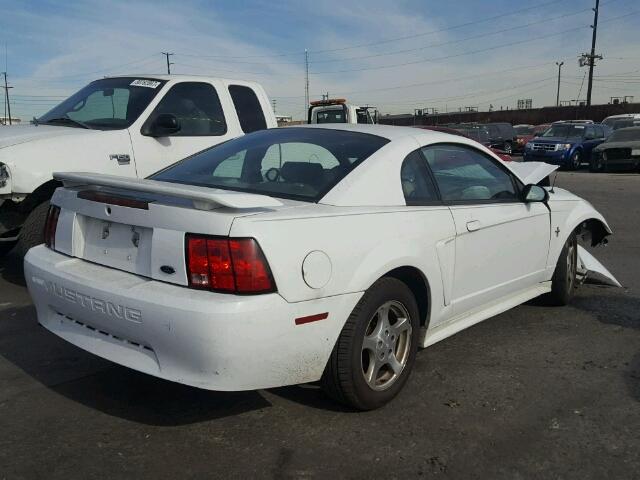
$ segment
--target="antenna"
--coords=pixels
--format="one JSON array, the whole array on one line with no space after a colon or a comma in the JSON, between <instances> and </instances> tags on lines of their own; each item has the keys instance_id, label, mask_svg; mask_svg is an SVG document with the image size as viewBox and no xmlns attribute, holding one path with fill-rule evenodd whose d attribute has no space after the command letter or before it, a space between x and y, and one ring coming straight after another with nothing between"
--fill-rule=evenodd
<instances>
[{"instance_id":1,"label":"antenna","mask_svg":"<svg viewBox=\"0 0 640 480\"><path fill-rule=\"evenodd\" d=\"M555 193L554 189L555 187L555 183L558 176L558 170L554 171L554 175L550 190L549 189L550 193Z\"/></svg>"}]
</instances>

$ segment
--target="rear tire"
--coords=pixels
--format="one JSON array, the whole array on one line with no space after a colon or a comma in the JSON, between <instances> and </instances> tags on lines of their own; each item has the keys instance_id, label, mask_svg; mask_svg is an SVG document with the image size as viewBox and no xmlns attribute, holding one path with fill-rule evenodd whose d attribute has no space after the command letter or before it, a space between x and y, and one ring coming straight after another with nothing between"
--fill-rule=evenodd
<instances>
[{"instance_id":1,"label":"rear tire","mask_svg":"<svg viewBox=\"0 0 640 480\"><path fill-rule=\"evenodd\" d=\"M47 200L39 205L30 213L22 226L18 240L13 252L23 259L29 249L37 245L44 243L44 228L49 208L49 201Z\"/></svg>"},{"instance_id":2,"label":"rear tire","mask_svg":"<svg viewBox=\"0 0 640 480\"><path fill-rule=\"evenodd\" d=\"M577 236L572 232L564 245L557 262L555 270L552 279L552 291L542 297L548 305L563 306L569 304L573 297L577 286L576 278L577 262Z\"/></svg>"},{"instance_id":3,"label":"rear tire","mask_svg":"<svg viewBox=\"0 0 640 480\"><path fill-rule=\"evenodd\" d=\"M321 384L326 394L335 400L359 410L369 410L381 407L390 401L398 394L405 384L413 367L417 350L420 328L418 307L415 298L409 288L402 282L394 278L386 277L379 280L367 290L350 315L335 345L322 377Z\"/></svg>"}]
</instances>

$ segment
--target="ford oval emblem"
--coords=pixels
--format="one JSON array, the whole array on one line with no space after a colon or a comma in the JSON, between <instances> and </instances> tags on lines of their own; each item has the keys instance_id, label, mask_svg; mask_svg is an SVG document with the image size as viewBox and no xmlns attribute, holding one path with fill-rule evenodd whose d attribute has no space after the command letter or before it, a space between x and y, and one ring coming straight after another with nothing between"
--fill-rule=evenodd
<instances>
[{"instance_id":1,"label":"ford oval emblem","mask_svg":"<svg viewBox=\"0 0 640 480\"><path fill-rule=\"evenodd\" d=\"M175 273L175 269L171 266L167 265L164 265L160 267L160 269L161 271L166 274L173 274Z\"/></svg>"}]
</instances>

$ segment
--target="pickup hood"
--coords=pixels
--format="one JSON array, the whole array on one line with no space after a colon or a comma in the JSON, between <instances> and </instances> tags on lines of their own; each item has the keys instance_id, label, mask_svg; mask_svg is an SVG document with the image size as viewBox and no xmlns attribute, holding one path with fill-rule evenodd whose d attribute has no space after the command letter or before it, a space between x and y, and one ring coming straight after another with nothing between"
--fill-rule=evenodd
<instances>
[{"instance_id":1,"label":"pickup hood","mask_svg":"<svg viewBox=\"0 0 640 480\"><path fill-rule=\"evenodd\" d=\"M64 136L76 136L90 134L95 131L80 128L60 126L44 125L30 125L19 125L0 128L0 149L29 142Z\"/></svg>"},{"instance_id":2,"label":"pickup hood","mask_svg":"<svg viewBox=\"0 0 640 480\"><path fill-rule=\"evenodd\" d=\"M612 142L606 142L599 145L594 149L597 151L602 151L611 148L640 148L640 141L636 140L636 141Z\"/></svg>"}]
</instances>

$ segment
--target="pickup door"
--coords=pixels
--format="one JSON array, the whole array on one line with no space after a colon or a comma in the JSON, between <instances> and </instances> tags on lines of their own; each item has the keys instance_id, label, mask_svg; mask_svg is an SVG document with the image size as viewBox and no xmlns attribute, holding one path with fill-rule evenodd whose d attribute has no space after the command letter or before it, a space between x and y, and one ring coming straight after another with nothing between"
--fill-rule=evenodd
<instances>
[{"instance_id":1,"label":"pickup door","mask_svg":"<svg viewBox=\"0 0 640 480\"><path fill-rule=\"evenodd\" d=\"M226 85L221 82L197 81L185 81L169 85L165 94L157 100L150 113L144 120L141 127L139 121L129 129L136 161L137 177L144 178L174 163L200 151L251 131L267 127L261 103L253 90L249 87L238 85ZM180 130L172 135L156 136L141 133L148 130L160 114L170 114L176 117L180 125Z\"/></svg>"}]
</instances>

